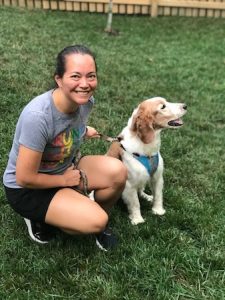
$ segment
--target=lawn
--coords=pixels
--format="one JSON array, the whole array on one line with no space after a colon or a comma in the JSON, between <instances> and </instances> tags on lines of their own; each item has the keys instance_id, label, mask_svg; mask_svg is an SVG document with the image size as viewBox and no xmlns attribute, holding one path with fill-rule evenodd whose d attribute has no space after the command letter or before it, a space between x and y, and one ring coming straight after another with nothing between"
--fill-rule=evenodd
<instances>
[{"instance_id":1,"label":"lawn","mask_svg":"<svg viewBox=\"0 0 225 300\"><path fill-rule=\"evenodd\" d=\"M117 205L112 212L111 222L120 242L118 247L112 252L104 253L98 249L92 236L71 237L61 234L52 242L42 247L30 241L23 220L11 210L7 203L1 185L0 194L1 237L0 256L0 299L24 300L49 299L100 300L184 300L188 299L205 300L225 300L225 183L225 105L224 101L225 81L225 19L166 17L154 19L142 16L114 16L113 27L121 33L117 36L109 36L104 33L107 15L82 13L29 11L22 9L0 7L0 136L1 140L0 171L2 176L6 164L17 119L24 105L33 97L52 87L56 53L68 44L81 43L90 47L97 55L99 86L95 95L96 103L89 125L110 136L116 136L126 123L132 111L140 101L158 95L174 102L186 102L188 106L188 114L184 117L185 124L181 129L162 132L162 152L165 162L165 177L164 199L167 212L163 217L154 216L148 203L142 201L142 212L146 222L137 226L131 226L125 207L121 204ZM92 141L85 142L82 148L83 154L98 153L104 154L109 144L104 141Z\"/></svg>"}]
</instances>

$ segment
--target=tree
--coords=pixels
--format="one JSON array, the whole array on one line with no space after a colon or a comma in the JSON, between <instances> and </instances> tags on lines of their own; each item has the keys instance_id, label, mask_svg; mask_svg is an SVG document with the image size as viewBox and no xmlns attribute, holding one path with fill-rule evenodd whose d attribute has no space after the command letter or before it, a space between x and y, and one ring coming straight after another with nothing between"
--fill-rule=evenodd
<instances>
[{"instance_id":1,"label":"tree","mask_svg":"<svg viewBox=\"0 0 225 300\"><path fill-rule=\"evenodd\" d=\"M113 0L109 0L108 9L108 13L107 22L106 26L105 31L106 32L110 34L112 34L113 33L112 26L113 9Z\"/></svg>"}]
</instances>

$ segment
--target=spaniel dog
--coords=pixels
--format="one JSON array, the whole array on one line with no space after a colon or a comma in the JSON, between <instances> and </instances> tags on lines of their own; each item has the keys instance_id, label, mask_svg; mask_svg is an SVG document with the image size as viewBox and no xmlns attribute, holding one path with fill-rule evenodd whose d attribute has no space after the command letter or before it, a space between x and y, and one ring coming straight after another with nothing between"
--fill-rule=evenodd
<instances>
[{"instance_id":1,"label":"spaniel dog","mask_svg":"<svg viewBox=\"0 0 225 300\"><path fill-rule=\"evenodd\" d=\"M160 134L163 128L177 128L183 125L181 118L187 111L187 105L183 103L171 103L160 97L156 97L144 101L134 110L128 121L127 125L122 131L119 136L119 142L113 142L106 155L120 158L126 166L128 171L128 177L125 188L122 194L122 199L127 206L130 220L133 225L139 224L144 222L140 209L139 197L147 200L153 203L152 210L155 215L162 215L166 212L163 206L163 160L160 153ZM151 190L153 195L149 195L144 192L145 187L147 183L150 183Z\"/></svg>"}]
</instances>

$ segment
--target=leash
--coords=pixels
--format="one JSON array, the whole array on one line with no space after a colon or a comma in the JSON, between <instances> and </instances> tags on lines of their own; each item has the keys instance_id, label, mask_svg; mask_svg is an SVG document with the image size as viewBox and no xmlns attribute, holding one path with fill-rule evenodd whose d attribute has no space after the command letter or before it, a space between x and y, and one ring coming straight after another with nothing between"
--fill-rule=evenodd
<instances>
[{"instance_id":1,"label":"leash","mask_svg":"<svg viewBox=\"0 0 225 300\"><path fill-rule=\"evenodd\" d=\"M88 180L86 175L84 171L80 169L79 171L80 173L81 178L83 182L83 191L85 196L89 197L88 190Z\"/></svg>"},{"instance_id":2,"label":"leash","mask_svg":"<svg viewBox=\"0 0 225 300\"><path fill-rule=\"evenodd\" d=\"M86 174L82 169L78 169L77 167L79 162L81 158L81 154L79 150L75 158L74 159L73 164L74 162L74 169L75 169L79 170L81 178L81 179L83 182L83 192L85 196L89 197L88 188L88 179ZM118 137L113 138L103 134L99 133L99 137L104 140L111 143L115 141L120 141L122 140ZM76 189L76 187L73 188Z\"/></svg>"},{"instance_id":3,"label":"leash","mask_svg":"<svg viewBox=\"0 0 225 300\"><path fill-rule=\"evenodd\" d=\"M74 170L75 169L79 170L81 178L81 179L83 182L83 194L88 197L89 197L88 188L88 181L87 176L83 170L82 169L78 169L77 167L80 160L82 156L81 155L80 151L78 151L76 156L73 161L74 166ZM76 190L77 190L75 186L74 188Z\"/></svg>"},{"instance_id":4,"label":"leash","mask_svg":"<svg viewBox=\"0 0 225 300\"><path fill-rule=\"evenodd\" d=\"M99 133L98 132L99 137L104 140L111 143L116 141L119 142L121 141L121 138L119 137L110 137L106 135Z\"/></svg>"}]
</instances>

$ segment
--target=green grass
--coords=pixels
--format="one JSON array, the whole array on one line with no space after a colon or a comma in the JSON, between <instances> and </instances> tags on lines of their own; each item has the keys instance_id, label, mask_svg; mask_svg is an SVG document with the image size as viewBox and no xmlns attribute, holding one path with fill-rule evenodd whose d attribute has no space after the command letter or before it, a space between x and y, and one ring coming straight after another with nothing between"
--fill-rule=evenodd
<instances>
[{"instance_id":1,"label":"green grass","mask_svg":"<svg viewBox=\"0 0 225 300\"><path fill-rule=\"evenodd\" d=\"M162 135L162 153L165 160L165 186L164 197L167 214L162 217L153 216L148 203L142 202L142 210L146 223L134 227L129 222L126 210L122 204L114 208L111 219L120 241L119 247L111 253L102 253L95 245L94 238L90 236L72 237L63 234L45 247L30 242L23 220L12 211L6 202L2 187L0 191L1 242L0 251L0 299L23 299L128 300L184 300L188 299L205 300L225 300L225 204L225 151L225 106L224 102L225 80L225 20L219 19L165 17L154 19L143 17L114 16L113 26L121 32L119 36L107 36L103 31L106 24L106 16L98 14L59 12L26 11L21 9L0 7L0 134L1 138L0 171L2 176L6 163L17 119L24 105L35 96L51 87L55 56L64 46L75 43L85 44L96 52L99 71L99 85L96 95L96 105L89 123L102 132L113 136L117 135L126 123L133 109L141 100L158 95L162 96L173 102L185 101L190 108L185 118L185 126L177 131L165 131ZM89 141L83 147L83 153L104 153L109 145L103 141Z\"/></svg>"}]
</instances>

